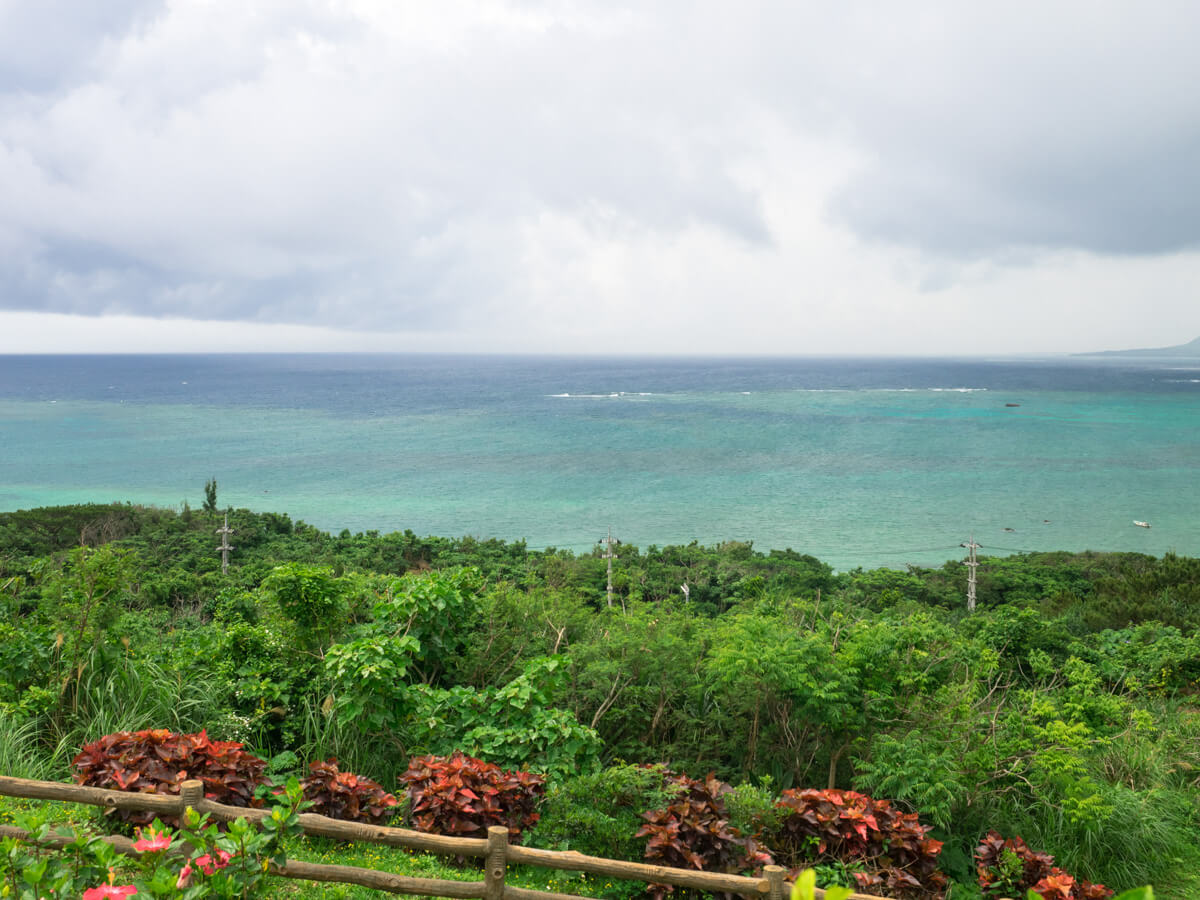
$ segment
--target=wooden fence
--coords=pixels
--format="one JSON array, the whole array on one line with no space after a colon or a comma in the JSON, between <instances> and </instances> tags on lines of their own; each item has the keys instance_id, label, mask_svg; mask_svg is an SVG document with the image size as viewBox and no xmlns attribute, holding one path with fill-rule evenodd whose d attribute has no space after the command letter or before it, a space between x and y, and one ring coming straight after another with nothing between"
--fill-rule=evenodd
<instances>
[{"instance_id":1,"label":"wooden fence","mask_svg":"<svg viewBox=\"0 0 1200 900\"><path fill-rule=\"evenodd\" d=\"M455 881L404 876L366 868L312 863L289 859L284 866L272 867L272 874L287 878L358 885L392 893L474 900L579 900L577 896L519 888L505 883L507 864L523 864L559 870L584 872L619 879L671 885L715 893L725 892L756 900L784 900L790 892L783 867L767 865L761 878L739 876L593 857L570 851L551 851L508 844L508 829L502 826L489 828L487 838L460 838L426 834L406 829L349 822L302 812L299 823L306 834L347 841L368 842L425 851L444 856L484 857L483 881ZM241 818L258 822L270 814L266 811L229 806L204 799L202 781L184 781L179 795L144 794L0 776L0 795L31 799L87 804L110 809L130 809L181 817L188 806L221 822ZM130 838L110 836L103 839L124 855L138 856ZM0 825L0 836L27 837L21 829ZM855 893L850 900L887 900L883 898ZM47 843L60 846L68 841L51 837ZM823 899L825 893L818 888L816 896Z\"/></svg>"}]
</instances>

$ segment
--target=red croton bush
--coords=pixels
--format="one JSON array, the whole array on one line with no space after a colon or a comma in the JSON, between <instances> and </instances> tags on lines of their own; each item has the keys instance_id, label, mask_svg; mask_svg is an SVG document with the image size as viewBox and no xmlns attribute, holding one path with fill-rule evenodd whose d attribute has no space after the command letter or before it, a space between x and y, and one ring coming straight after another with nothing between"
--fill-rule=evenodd
<instances>
[{"instance_id":1,"label":"red croton bush","mask_svg":"<svg viewBox=\"0 0 1200 900\"><path fill-rule=\"evenodd\" d=\"M543 776L522 771L509 771L457 751L451 757L431 756L412 758L407 771L398 778L405 786L411 801L412 826L418 831L464 837L486 837L488 827L502 825L508 827L511 843L520 843L522 832L536 824L540 815L535 811L545 792L545 780Z\"/></svg>"},{"instance_id":2,"label":"red croton bush","mask_svg":"<svg viewBox=\"0 0 1200 900\"><path fill-rule=\"evenodd\" d=\"M860 864L861 870L854 873L860 890L898 898L919 898L933 900L944 897L947 881L938 864L943 843L927 836L932 826L920 824L917 814L898 811L886 800L877 800L853 790L785 790L776 806L783 814L769 841L780 862L795 870L818 863L834 860Z\"/></svg>"},{"instance_id":3,"label":"red croton bush","mask_svg":"<svg viewBox=\"0 0 1200 900\"><path fill-rule=\"evenodd\" d=\"M325 761L315 761L309 764L309 775L301 782L304 798L312 803L311 812L342 820L362 822L382 826L395 811L397 801L394 795L384 790L381 785L367 777L339 770L336 758Z\"/></svg>"},{"instance_id":4,"label":"red croton bush","mask_svg":"<svg viewBox=\"0 0 1200 900\"><path fill-rule=\"evenodd\" d=\"M979 883L986 897L998 897L1010 894L1024 895L1030 889L1045 900L1106 900L1115 893L1103 885L1076 878L1055 866L1052 855L1032 851L1020 837L1006 839L994 831L989 831L980 844L975 853Z\"/></svg>"},{"instance_id":5,"label":"red croton bush","mask_svg":"<svg viewBox=\"0 0 1200 900\"><path fill-rule=\"evenodd\" d=\"M668 771L663 772L665 785L677 789L677 798L665 808L642 813L646 822L635 836L648 838L644 857L649 861L667 866L735 873L772 863L772 858L752 836L746 836L730 826L723 796L732 789L710 773L703 782ZM672 885L650 884L649 893L658 900L675 889Z\"/></svg>"},{"instance_id":6,"label":"red croton bush","mask_svg":"<svg viewBox=\"0 0 1200 900\"><path fill-rule=\"evenodd\" d=\"M84 746L73 761L77 783L102 788L145 793L178 794L183 781L197 779L203 782L207 799L238 807L258 807L263 804L255 798L255 790L264 783L263 772L267 763L245 751L241 743L209 740L205 731L193 734L181 734L159 729L109 734ZM146 825L154 820L155 812L133 810L106 810L129 824Z\"/></svg>"}]
</instances>

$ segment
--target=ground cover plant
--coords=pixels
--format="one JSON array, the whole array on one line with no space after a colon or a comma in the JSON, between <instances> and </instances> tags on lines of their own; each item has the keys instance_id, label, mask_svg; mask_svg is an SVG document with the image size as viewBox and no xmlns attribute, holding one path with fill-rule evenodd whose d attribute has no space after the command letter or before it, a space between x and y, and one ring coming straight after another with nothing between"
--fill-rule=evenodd
<instances>
[{"instance_id":1,"label":"ground cover plant","mask_svg":"<svg viewBox=\"0 0 1200 900\"><path fill-rule=\"evenodd\" d=\"M1006 839L994 831L989 831L976 851L977 867L980 884L986 897L999 897L1031 891L1046 900L1106 900L1115 893L1103 885L1076 878L1054 864L1054 858L1049 854L1032 851L1020 837Z\"/></svg>"},{"instance_id":2,"label":"ground cover plant","mask_svg":"<svg viewBox=\"0 0 1200 900\"><path fill-rule=\"evenodd\" d=\"M975 851L989 831L1025 840L1075 879L1122 889L1153 881L1168 895L1200 895L1193 872L1200 871L1200 605L1197 561L1171 555L1049 553L980 560L977 612L966 614L964 566L837 572L802 552L759 552L750 545L624 548L613 575L617 604L607 606L605 559L513 543L391 534L330 535L281 515L230 511L239 546L223 576L207 514L121 505L68 507L0 514L0 765L6 774L69 780L72 758L106 734L164 730L241 744L274 779L306 776L306 761L338 759L338 774L361 773L395 796L411 758L461 751L501 767L547 775L542 822L521 828L525 841L640 859L641 813L667 805L628 773L641 764L666 764L730 784L725 820L748 833L756 815L766 831L779 790L852 791L888 802L897 815L919 814L924 839L943 843L937 862L952 890L978 884ZM561 823L571 808L605 826L590 845ZM868 864L830 859L821 877L852 881Z\"/></svg>"},{"instance_id":3,"label":"ground cover plant","mask_svg":"<svg viewBox=\"0 0 1200 900\"><path fill-rule=\"evenodd\" d=\"M300 782L304 798L309 804L309 811L332 818L378 825L385 825L397 809L396 797L372 779L349 772L339 771L336 759L310 762L308 775Z\"/></svg>"},{"instance_id":4,"label":"ground cover plant","mask_svg":"<svg viewBox=\"0 0 1200 900\"><path fill-rule=\"evenodd\" d=\"M534 773L505 770L494 764L456 752L447 757L427 756L414 758L400 778L409 796L411 824L418 831L462 837L486 838L489 826L503 826L508 829L510 843L520 843L525 831L535 826L541 814L536 811L545 790L545 777Z\"/></svg>"},{"instance_id":5,"label":"ground cover plant","mask_svg":"<svg viewBox=\"0 0 1200 900\"><path fill-rule=\"evenodd\" d=\"M108 734L83 746L73 761L77 783L89 786L143 793L179 795L183 781L194 779L203 782L205 798L228 805L242 807L261 807L263 801L256 795L264 780L265 761L244 750L238 742L210 740L205 732L184 735L158 729ZM137 810L108 810L112 815L130 824L147 825L154 819L153 813Z\"/></svg>"},{"instance_id":6,"label":"ground cover plant","mask_svg":"<svg viewBox=\"0 0 1200 900\"><path fill-rule=\"evenodd\" d=\"M665 807L643 812L644 825L634 836L646 838L644 857L648 862L679 868L689 868L707 871L734 873L757 869L773 862L771 855L759 844L754 835L744 834L730 824L723 797L733 789L710 774L703 780L692 779L684 774L664 770L659 774L672 799ZM671 885L651 884L650 895L658 900L675 890Z\"/></svg>"},{"instance_id":7,"label":"ground cover plant","mask_svg":"<svg viewBox=\"0 0 1200 900\"><path fill-rule=\"evenodd\" d=\"M897 898L928 898L938 900L944 896L948 880L939 865L943 842L929 836L932 826L920 823L918 815L897 810L888 800L878 800L854 791L796 789L784 791L777 805L781 814L767 838L779 861L786 863L795 872L819 863L848 863L854 866L853 876L859 891Z\"/></svg>"}]
</instances>

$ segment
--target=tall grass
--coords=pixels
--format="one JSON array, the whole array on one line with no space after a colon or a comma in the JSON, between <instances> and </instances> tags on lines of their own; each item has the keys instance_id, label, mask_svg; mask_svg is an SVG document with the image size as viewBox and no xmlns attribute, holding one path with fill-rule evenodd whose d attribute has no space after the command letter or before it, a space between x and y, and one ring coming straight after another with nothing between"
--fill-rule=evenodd
<instances>
[{"instance_id":1,"label":"tall grass","mask_svg":"<svg viewBox=\"0 0 1200 900\"><path fill-rule=\"evenodd\" d=\"M360 729L340 724L335 716L326 714L314 699L306 698L299 714L301 718L300 743L295 749L297 756L305 763L315 760L336 757L342 770L365 775L379 782L389 790L393 790L399 775L407 768L408 758L403 748L388 740L365 735Z\"/></svg>"},{"instance_id":2,"label":"tall grass","mask_svg":"<svg viewBox=\"0 0 1200 900\"><path fill-rule=\"evenodd\" d=\"M1033 849L1052 853L1058 866L1075 875L1121 890L1151 883L1166 896L1197 896L1180 890L1196 890L1195 873L1200 867L1200 849L1193 843L1200 816L1194 797L1185 792L1166 788L1135 791L1124 785L1104 785L1100 793L1113 812L1098 821L1074 822L1058 807L1047 802L1026 810L997 810L990 824L1007 837L1019 833Z\"/></svg>"},{"instance_id":3,"label":"tall grass","mask_svg":"<svg viewBox=\"0 0 1200 900\"><path fill-rule=\"evenodd\" d=\"M114 657L96 650L91 653L73 686L73 700L46 717L45 723L25 735L49 771L59 778L68 775L70 760L82 745L109 733L163 727L175 731L198 731L217 714L219 701L211 676L200 674L190 677L168 672L153 661L130 656Z\"/></svg>"},{"instance_id":4,"label":"tall grass","mask_svg":"<svg viewBox=\"0 0 1200 900\"><path fill-rule=\"evenodd\" d=\"M45 743L42 724L35 718L18 720L11 717L0 717L0 774L21 778L41 780L57 780L65 771L73 754L68 742L60 741L48 748Z\"/></svg>"}]
</instances>

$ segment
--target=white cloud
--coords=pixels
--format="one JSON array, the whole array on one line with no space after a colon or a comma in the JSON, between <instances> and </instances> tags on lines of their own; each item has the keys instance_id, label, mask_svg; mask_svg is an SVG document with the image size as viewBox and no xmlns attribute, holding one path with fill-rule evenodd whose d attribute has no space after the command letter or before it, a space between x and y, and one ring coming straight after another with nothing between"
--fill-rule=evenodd
<instances>
[{"instance_id":1,"label":"white cloud","mask_svg":"<svg viewBox=\"0 0 1200 900\"><path fill-rule=\"evenodd\" d=\"M106 317L104 327L79 331L131 344L229 340L230 321L306 325L315 329L254 328L251 346L340 348L385 340L421 348L613 352L1005 352L1169 343L1200 329L1200 316L1185 287L1197 278L1200 199L1193 160L1200 149L1200 114L1188 96L1200 70L1187 42L1200 17L1190 4L908 4L889 7L761 2L635 5L535 2L398 3L387 0L132 3L55 37L50 22L0 3L4 47L47 40L47 58L79 61L45 68L26 53L0 75L0 308ZM0 322L27 335L31 320L10 312ZM66 319L42 318L59 328L62 348L73 340Z\"/></svg>"},{"instance_id":2,"label":"white cloud","mask_svg":"<svg viewBox=\"0 0 1200 900\"><path fill-rule=\"evenodd\" d=\"M396 332L359 332L321 327L236 321L166 319L142 316L110 315L99 318L51 313L0 311L0 353L48 354L59 353L232 353L255 352L417 352L440 345L446 347L447 335Z\"/></svg>"}]
</instances>

